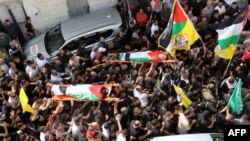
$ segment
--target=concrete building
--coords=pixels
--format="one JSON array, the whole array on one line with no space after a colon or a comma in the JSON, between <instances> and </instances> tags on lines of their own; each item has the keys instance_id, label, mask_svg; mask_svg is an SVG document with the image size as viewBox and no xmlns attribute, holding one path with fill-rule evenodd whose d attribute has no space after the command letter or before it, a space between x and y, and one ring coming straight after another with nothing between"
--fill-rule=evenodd
<instances>
[{"instance_id":1,"label":"concrete building","mask_svg":"<svg viewBox=\"0 0 250 141\"><path fill-rule=\"evenodd\" d=\"M17 23L22 31L25 23L25 17L27 16L31 17L33 26L41 33L46 31L57 24L75 16L83 15L89 12L93 12L115 6L118 0L0 0L0 27L3 26L6 19L10 19Z\"/></svg>"}]
</instances>

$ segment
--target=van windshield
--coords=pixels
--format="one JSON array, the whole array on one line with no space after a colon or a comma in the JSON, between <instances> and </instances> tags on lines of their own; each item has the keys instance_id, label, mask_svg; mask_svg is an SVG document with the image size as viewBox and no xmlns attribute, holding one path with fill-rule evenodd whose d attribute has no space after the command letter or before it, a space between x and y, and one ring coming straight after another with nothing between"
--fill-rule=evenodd
<instances>
[{"instance_id":1,"label":"van windshield","mask_svg":"<svg viewBox=\"0 0 250 141\"><path fill-rule=\"evenodd\" d=\"M56 26L50 30L50 31L45 34L45 46L46 50L50 56L53 52L54 52L58 50L64 43L65 41L62 35L61 28L60 24Z\"/></svg>"}]
</instances>

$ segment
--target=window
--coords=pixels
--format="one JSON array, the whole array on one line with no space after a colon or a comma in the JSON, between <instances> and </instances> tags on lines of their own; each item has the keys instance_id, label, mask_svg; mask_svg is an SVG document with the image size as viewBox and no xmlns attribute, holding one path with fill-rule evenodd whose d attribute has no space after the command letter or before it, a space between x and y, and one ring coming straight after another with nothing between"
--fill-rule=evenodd
<instances>
[{"instance_id":1,"label":"window","mask_svg":"<svg viewBox=\"0 0 250 141\"><path fill-rule=\"evenodd\" d=\"M105 30L105 31L93 33L77 39L73 40L64 47L66 49L70 51L73 51L77 49L79 44L79 43L81 40L86 42L86 45L84 46L92 45L90 44L98 43L101 36L104 36L106 38L112 35L113 31L114 30Z\"/></svg>"},{"instance_id":2,"label":"window","mask_svg":"<svg viewBox=\"0 0 250 141\"><path fill-rule=\"evenodd\" d=\"M64 43L65 42L62 35L61 28L60 24L58 25L53 28L48 32L45 35L45 47L49 55L51 55L51 54L59 49L60 49L60 48Z\"/></svg>"},{"instance_id":3,"label":"window","mask_svg":"<svg viewBox=\"0 0 250 141\"><path fill-rule=\"evenodd\" d=\"M73 40L64 47L64 49L66 49L71 52L72 51L76 50L78 48L78 44L80 40L78 39L74 39L76 40Z\"/></svg>"},{"instance_id":4,"label":"window","mask_svg":"<svg viewBox=\"0 0 250 141\"><path fill-rule=\"evenodd\" d=\"M102 36L106 38L107 38L112 35L113 31L114 30L104 30L106 31L98 32L97 32L93 34L88 35L82 38L82 40L86 41L86 46L99 42L100 37Z\"/></svg>"}]
</instances>

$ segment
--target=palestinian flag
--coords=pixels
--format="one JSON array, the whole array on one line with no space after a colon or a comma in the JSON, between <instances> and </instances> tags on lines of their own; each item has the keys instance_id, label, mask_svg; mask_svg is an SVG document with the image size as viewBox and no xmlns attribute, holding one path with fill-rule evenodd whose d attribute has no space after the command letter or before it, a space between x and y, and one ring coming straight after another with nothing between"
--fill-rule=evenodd
<instances>
[{"instance_id":1,"label":"palestinian flag","mask_svg":"<svg viewBox=\"0 0 250 141\"><path fill-rule=\"evenodd\" d=\"M160 62L162 61L161 57L166 57L167 53L168 52L152 51L142 51L140 52L124 53L120 53L118 57L119 62L120 61L124 61L141 62L147 62L151 61Z\"/></svg>"},{"instance_id":2,"label":"palestinian flag","mask_svg":"<svg viewBox=\"0 0 250 141\"><path fill-rule=\"evenodd\" d=\"M54 95L53 100L76 100L81 101L85 100L90 101L95 101L104 100L104 99L101 92L103 88L107 88L109 91L110 93L111 89L111 85L98 85L84 84L78 85L52 85L51 91Z\"/></svg>"},{"instance_id":3,"label":"palestinian flag","mask_svg":"<svg viewBox=\"0 0 250 141\"><path fill-rule=\"evenodd\" d=\"M240 38L241 34L242 31L247 21L248 14L249 10L249 7L247 7L240 12L229 19L226 20L221 23L214 25L214 27L212 28L216 29L216 30L218 34L218 45L214 50L215 54L220 57L226 59L230 59L233 57L235 50Z\"/></svg>"},{"instance_id":4,"label":"palestinian flag","mask_svg":"<svg viewBox=\"0 0 250 141\"><path fill-rule=\"evenodd\" d=\"M128 12L129 21L131 19L132 15L131 9L130 6L129 1L127 0L127 4Z\"/></svg>"},{"instance_id":5,"label":"palestinian flag","mask_svg":"<svg viewBox=\"0 0 250 141\"><path fill-rule=\"evenodd\" d=\"M172 11L172 17L171 17L167 27L159 38L158 41L158 45L163 48L167 48L166 49L173 57L175 50L190 50L190 46L198 39L199 39L199 35L193 26L192 22L188 19L188 17L178 1L179 0L177 0Z\"/></svg>"}]
</instances>

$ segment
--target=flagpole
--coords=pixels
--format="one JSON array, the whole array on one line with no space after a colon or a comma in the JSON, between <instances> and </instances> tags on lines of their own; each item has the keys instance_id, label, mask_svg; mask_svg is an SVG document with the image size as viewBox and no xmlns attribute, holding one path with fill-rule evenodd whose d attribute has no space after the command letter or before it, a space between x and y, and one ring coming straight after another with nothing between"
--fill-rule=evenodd
<instances>
[{"instance_id":1,"label":"flagpole","mask_svg":"<svg viewBox=\"0 0 250 141\"><path fill-rule=\"evenodd\" d=\"M150 16L150 20L149 21L151 22L153 14L153 8Z\"/></svg>"},{"instance_id":2,"label":"flagpole","mask_svg":"<svg viewBox=\"0 0 250 141\"><path fill-rule=\"evenodd\" d=\"M205 44L199 34L199 38L200 40L204 47Z\"/></svg>"},{"instance_id":3,"label":"flagpole","mask_svg":"<svg viewBox=\"0 0 250 141\"><path fill-rule=\"evenodd\" d=\"M224 79L224 77L225 77L231 63L232 59L233 58L231 58L228 63L227 68L225 70L222 78Z\"/></svg>"}]
</instances>

